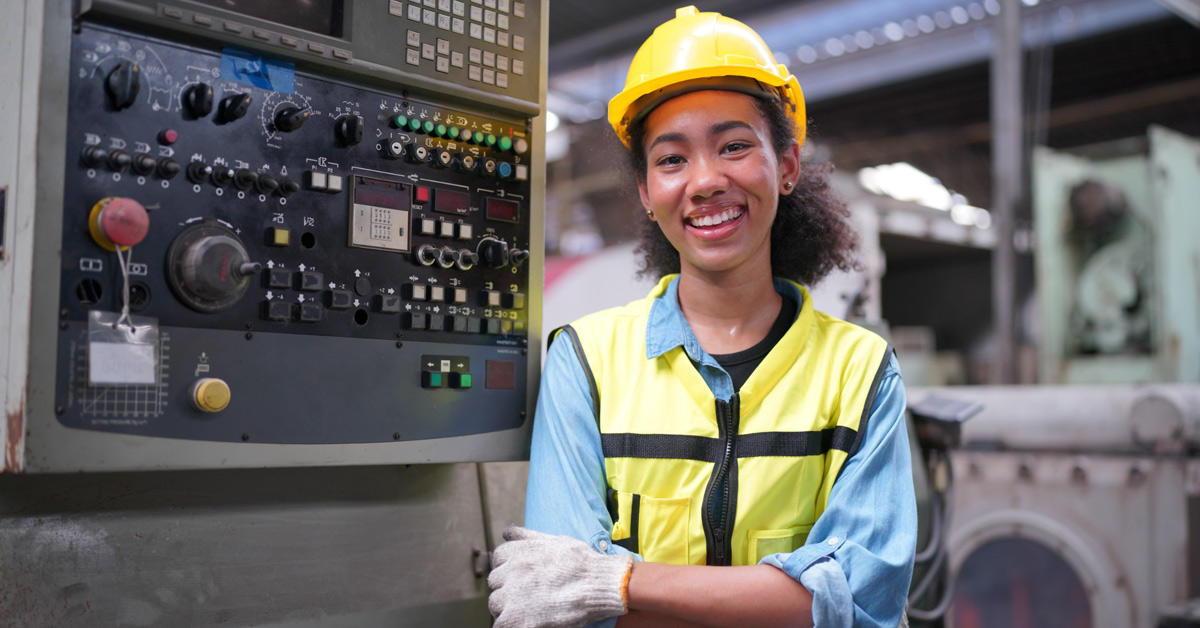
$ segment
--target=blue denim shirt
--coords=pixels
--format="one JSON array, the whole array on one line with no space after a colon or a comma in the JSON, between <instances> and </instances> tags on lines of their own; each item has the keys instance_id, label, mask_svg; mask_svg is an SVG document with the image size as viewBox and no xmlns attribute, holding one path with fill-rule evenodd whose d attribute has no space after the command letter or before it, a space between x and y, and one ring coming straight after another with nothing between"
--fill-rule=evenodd
<instances>
[{"instance_id":1,"label":"blue denim shirt","mask_svg":"<svg viewBox=\"0 0 1200 628\"><path fill-rule=\"evenodd\" d=\"M792 552L769 555L760 562L780 569L805 587L813 596L813 619L816 627L894 627L898 624L911 579L917 532L917 517L905 416L905 393L894 355L889 361L872 406L867 429L859 450L846 461L830 495L828 506L809 533L806 544ZM605 500L607 486L604 460L588 382L572 344L564 340L550 345L534 422L525 525L535 530L579 538L607 555L630 553L611 541L612 522ZM678 278L651 307L647 332L647 359L652 359L682 345L717 399L728 400L734 393L729 375L700 346L678 305ZM802 296L791 283L776 280L775 289L801 303ZM616 617L592 625L612 628Z\"/></svg>"}]
</instances>

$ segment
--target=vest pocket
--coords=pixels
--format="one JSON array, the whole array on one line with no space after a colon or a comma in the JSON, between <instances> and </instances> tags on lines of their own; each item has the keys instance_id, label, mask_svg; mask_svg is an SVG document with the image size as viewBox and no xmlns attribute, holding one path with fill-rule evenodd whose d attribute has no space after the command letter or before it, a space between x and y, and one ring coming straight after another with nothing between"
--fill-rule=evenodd
<instances>
[{"instance_id":1,"label":"vest pocket","mask_svg":"<svg viewBox=\"0 0 1200 628\"><path fill-rule=\"evenodd\" d=\"M767 556L778 553L789 553L802 546L805 542L813 524L808 524L785 529L767 530L749 530L748 541L749 557L754 560L746 562L751 565L756 564Z\"/></svg>"},{"instance_id":2,"label":"vest pocket","mask_svg":"<svg viewBox=\"0 0 1200 628\"><path fill-rule=\"evenodd\" d=\"M616 515L612 533L613 542L633 552L640 554L645 561L673 564L689 564L690 543L690 497L658 498L610 490L610 506L615 506Z\"/></svg>"}]
</instances>

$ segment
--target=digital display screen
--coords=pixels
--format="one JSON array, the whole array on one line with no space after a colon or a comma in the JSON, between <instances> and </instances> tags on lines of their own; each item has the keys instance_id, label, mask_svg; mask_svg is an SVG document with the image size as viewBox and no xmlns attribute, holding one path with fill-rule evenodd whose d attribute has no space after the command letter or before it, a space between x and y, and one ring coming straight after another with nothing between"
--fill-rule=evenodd
<instances>
[{"instance_id":1,"label":"digital display screen","mask_svg":"<svg viewBox=\"0 0 1200 628\"><path fill-rule=\"evenodd\" d=\"M491 220L518 223L520 206L517 201L504 199L492 198L488 198L486 202L486 218Z\"/></svg>"},{"instance_id":2,"label":"digital display screen","mask_svg":"<svg viewBox=\"0 0 1200 628\"><path fill-rule=\"evenodd\" d=\"M408 210L411 206L411 199L410 186L406 184L359 176L355 176L353 196L353 203L391 209Z\"/></svg>"},{"instance_id":3,"label":"digital display screen","mask_svg":"<svg viewBox=\"0 0 1200 628\"><path fill-rule=\"evenodd\" d=\"M338 38L343 38L344 14L344 0L191 0L194 2L273 22L298 29Z\"/></svg>"},{"instance_id":4,"label":"digital display screen","mask_svg":"<svg viewBox=\"0 0 1200 628\"><path fill-rule=\"evenodd\" d=\"M458 215L465 215L469 214L470 204L470 197L468 193L459 192L439 189L436 193L433 210L437 212Z\"/></svg>"}]
</instances>

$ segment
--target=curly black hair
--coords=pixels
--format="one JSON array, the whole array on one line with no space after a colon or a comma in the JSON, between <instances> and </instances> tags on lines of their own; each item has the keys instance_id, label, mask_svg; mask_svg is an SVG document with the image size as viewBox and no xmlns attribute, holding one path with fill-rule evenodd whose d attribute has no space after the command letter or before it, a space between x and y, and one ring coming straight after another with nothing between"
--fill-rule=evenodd
<instances>
[{"instance_id":1,"label":"curly black hair","mask_svg":"<svg viewBox=\"0 0 1200 628\"><path fill-rule=\"evenodd\" d=\"M832 190L830 179L833 165L802 162L798 181L790 194L780 195L778 208L771 232L771 263L773 275L813 287L835 269L848 271L860 268L856 255L860 240L852 224L847 203ZM636 250L642 255L638 277L652 279L681 271L679 254L656 223L639 210L639 243ZM785 151L794 135L793 119L787 110L791 103L755 97L756 107L768 125L773 147L777 155ZM644 183L649 172L645 148L645 121L648 116L643 116L629 125L630 147L627 152L628 165L637 181Z\"/></svg>"}]
</instances>

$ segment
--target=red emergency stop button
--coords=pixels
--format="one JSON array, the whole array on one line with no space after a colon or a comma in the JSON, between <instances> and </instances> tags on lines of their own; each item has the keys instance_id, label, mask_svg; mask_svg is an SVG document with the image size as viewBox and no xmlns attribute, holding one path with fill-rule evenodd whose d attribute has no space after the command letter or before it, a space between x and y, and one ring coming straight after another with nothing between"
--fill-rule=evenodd
<instances>
[{"instance_id":1,"label":"red emergency stop button","mask_svg":"<svg viewBox=\"0 0 1200 628\"><path fill-rule=\"evenodd\" d=\"M149 226L149 217L145 208L138 202L132 199L123 197L108 197L96 203L92 208L89 219L89 229L94 240L101 246L110 251L115 251L117 247L127 248L140 243L147 234Z\"/></svg>"}]
</instances>

